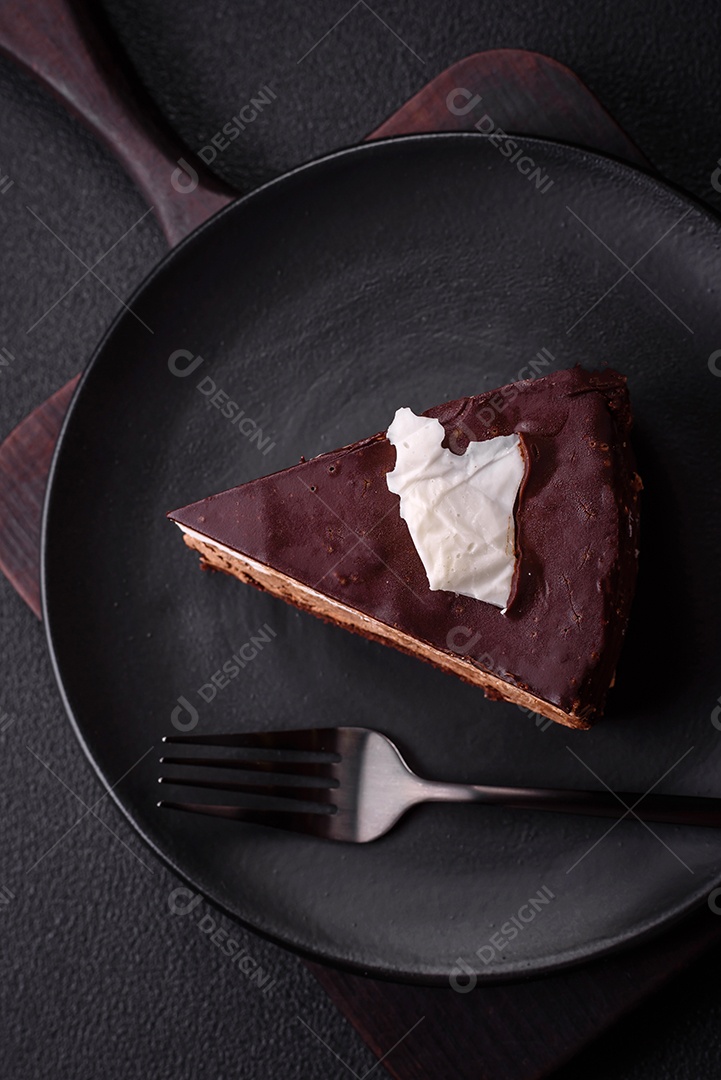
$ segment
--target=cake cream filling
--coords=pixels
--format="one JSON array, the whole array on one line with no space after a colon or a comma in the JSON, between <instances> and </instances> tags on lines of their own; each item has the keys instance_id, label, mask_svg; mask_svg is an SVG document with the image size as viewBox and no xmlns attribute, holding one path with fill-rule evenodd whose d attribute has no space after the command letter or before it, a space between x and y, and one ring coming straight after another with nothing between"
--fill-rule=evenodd
<instances>
[{"instance_id":1,"label":"cake cream filling","mask_svg":"<svg viewBox=\"0 0 721 1080\"><path fill-rule=\"evenodd\" d=\"M437 419L415 415L410 408L398 409L386 435L396 451L396 465L386 478L389 490L400 497L400 513L407 525L415 547L422 562L432 591L446 590L487 602L505 611L511 594L516 558L514 510L526 466L518 434L470 442L464 454L455 454L442 446L446 431Z\"/></svg>"}]
</instances>

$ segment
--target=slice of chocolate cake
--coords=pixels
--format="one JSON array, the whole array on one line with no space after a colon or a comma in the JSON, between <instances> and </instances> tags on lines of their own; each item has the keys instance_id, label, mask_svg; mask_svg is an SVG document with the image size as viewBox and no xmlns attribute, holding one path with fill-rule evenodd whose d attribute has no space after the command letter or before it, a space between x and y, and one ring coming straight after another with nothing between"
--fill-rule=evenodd
<instances>
[{"instance_id":1,"label":"slice of chocolate cake","mask_svg":"<svg viewBox=\"0 0 721 1080\"><path fill-rule=\"evenodd\" d=\"M630 610L637 570L639 481L629 440L631 413L625 377L611 370L593 374L578 367L433 407L419 417L403 408L385 432L169 513L204 564L240 578L326 620L416 656L483 688L489 697L509 700L568 726L585 729L601 714L615 671Z\"/></svg>"}]
</instances>

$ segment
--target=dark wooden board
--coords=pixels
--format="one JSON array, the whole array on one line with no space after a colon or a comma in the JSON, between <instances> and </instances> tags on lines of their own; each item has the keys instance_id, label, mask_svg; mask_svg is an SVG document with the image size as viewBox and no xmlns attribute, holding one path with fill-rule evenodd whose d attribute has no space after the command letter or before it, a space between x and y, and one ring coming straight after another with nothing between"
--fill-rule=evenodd
<instances>
[{"instance_id":1,"label":"dark wooden board","mask_svg":"<svg viewBox=\"0 0 721 1080\"><path fill-rule=\"evenodd\" d=\"M448 989L403 986L343 973L315 964L308 965L335 1002L397 1080L444 1076L496 1080L530 1080L547 1074L721 936L721 922L706 909L653 942L591 964L537 980L480 988L463 995ZM12 0L0 10L0 48L36 74L112 148L151 202L171 245L231 199L233 195L166 134L99 22L96 10L56 0L35 3L31 19L19 0ZM422 131L471 129L484 114L508 132L552 137L607 152L645 166L645 158L572 72L548 58L518 50L503 50L471 56L442 73L369 137L378 138ZM78 378L68 383L24 420L0 446L0 567L35 613L40 616L39 539L42 502L54 445ZM195 170L197 184L186 194L170 181L180 157Z\"/></svg>"}]
</instances>

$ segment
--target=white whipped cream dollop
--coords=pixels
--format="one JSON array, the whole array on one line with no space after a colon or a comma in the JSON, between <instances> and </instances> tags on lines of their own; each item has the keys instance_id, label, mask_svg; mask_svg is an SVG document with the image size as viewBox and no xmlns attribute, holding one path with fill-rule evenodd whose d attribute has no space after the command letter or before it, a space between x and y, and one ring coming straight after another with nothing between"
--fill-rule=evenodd
<instances>
[{"instance_id":1,"label":"white whipped cream dollop","mask_svg":"<svg viewBox=\"0 0 721 1080\"><path fill-rule=\"evenodd\" d=\"M396 467L386 475L389 490L400 496L400 514L407 524L414 544L423 564L431 591L447 590L484 601L505 610L510 597L515 563L515 539L514 508L525 470L525 463L518 434L502 436L479 442L470 442L465 453L460 456L441 446L446 431L437 419L415 415L410 408L400 408L386 434L396 451Z\"/></svg>"}]
</instances>

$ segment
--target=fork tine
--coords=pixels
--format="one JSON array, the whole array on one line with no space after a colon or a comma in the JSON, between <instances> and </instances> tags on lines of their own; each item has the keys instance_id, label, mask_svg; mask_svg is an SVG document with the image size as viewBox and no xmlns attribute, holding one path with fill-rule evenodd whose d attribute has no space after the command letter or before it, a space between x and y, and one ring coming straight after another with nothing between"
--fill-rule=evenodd
<instances>
[{"instance_id":1,"label":"fork tine","mask_svg":"<svg viewBox=\"0 0 721 1080\"><path fill-rule=\"evenodd\" d=\"M325 753L334 752L338 728L291 730L270 732L197 735L170 735L163 738L163 743L221 747L319 751Z\"/></svg>"},{"instance_id":2,"label":"fork tine","mask_svg":"<svg viewBox=\"0 0 721 1080\"><path fill-rule=\"evenodd\" d=\"M260 760L254 759L185 757L172 755L160 757L160 764L220 768L253 772L275 773L279 775L292 775L312 777L331 776L332 762L291 762L280 760Z\"/></svg>"},{"instance_id":3,"label":"fork tine","mask_svg":"<svg viewBox=\"0 0 721 1080\"><path fill-rule=\"evenodd\" d=\"M156 806L163 808L261 825L319 836L328 836L333 815L328 813L305 813L271 810L261 810L235 806L159 801Z\"/></svg>"},{"instance_id":4,"label":"fork tine","mask_svg":"<svg viewBox=\"0 0 721 1080\"><path fill-rule=\"evenodd\" d=\"M185 778L159 777L159 783L171 785L278 798L283 798L327 805L332 804L331 793L337 791L336 787L265 784L261 781L242 783L242 782L207 780L196 780Z\"/></svg>"}]
</instances>

